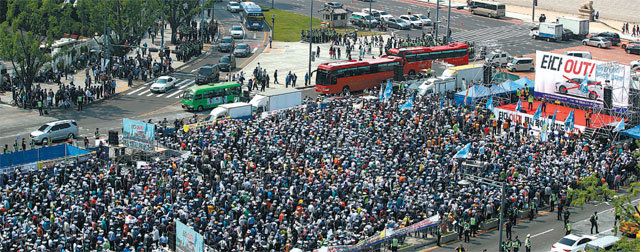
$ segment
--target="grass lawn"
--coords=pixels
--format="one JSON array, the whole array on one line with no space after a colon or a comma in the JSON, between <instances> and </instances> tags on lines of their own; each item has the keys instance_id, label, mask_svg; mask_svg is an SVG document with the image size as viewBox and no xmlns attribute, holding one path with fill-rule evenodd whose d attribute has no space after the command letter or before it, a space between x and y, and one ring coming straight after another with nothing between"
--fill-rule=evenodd
<instances>
[{"instance_id":1,"label":"grass lawn","mask_svg":"<svg viewBox=\"0 0 640 252\"><path fill-rule=\"evenodd\" d=\"M276 41L292 42L301 40L301 30L309 30L309 16L302 15L277 9L269 9L269 11L264 12L265 20L271 27L273 27L271 15L275 15L275 23L276 23L273 40ZM313 28L318 29L323 27L321 24L322 20L319 18L313 18ZM358 36L364 36L377 35L382 33L377 32L359 31ZM344 29L336 29L337 32L344 33ZM347 29L346 30L352 31L355 29Z\"/></svg>"}]
</instances>

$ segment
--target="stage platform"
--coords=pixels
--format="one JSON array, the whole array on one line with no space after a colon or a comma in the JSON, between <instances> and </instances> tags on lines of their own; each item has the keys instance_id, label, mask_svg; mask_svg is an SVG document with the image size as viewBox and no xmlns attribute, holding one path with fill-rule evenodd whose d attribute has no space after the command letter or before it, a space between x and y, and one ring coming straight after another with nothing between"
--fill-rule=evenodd
<instances>
[{"instance_id":1,"label":"stage platform","mask_svg":"<svg viewBox=\"0 0 640 252\"><path fill-rule=\"evenodd\" d=\"M525 119L531 121L537 108L541 102L535 100L531 110L527 101L521 101L521 109L525 110L525 113L515 111L517 103L509 104L496 107L493 113L500 118L507 116L520 116L529 119ZM546 118L551 118L553 115L555 110L557 109L556 120L556 125L562 125L572 109L572 108L551 103L547 103L546 110L542 111L541 119ZM591 117L591 128L601 128L610 125L615 126L621 119L617 117L595 113L599 111L593 110ZM575 121L574 122L574 127L583 131L586 126L586 120L585 115L588 111L577 109L575 109L574 114ZM541 120L537 120L540 122L529 123L535 131L540 129Z\"/></svg>"}]
</instances>

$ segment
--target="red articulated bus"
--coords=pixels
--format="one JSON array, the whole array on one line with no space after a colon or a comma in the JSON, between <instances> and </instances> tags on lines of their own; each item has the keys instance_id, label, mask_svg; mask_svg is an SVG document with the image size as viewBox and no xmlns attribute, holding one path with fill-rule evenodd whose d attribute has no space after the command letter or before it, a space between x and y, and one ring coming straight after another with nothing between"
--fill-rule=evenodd
<instances>
[{"instance_id":1,"label":"red articulated bus","mask_svg":"<svg viewBox=\"0 0 640 252\"><path fill-rule=\"evenodd\" d=\"M358 91L378 87L382 81L395 78L394 76L402 71L401 64L402 59L398 57L389 56L384 58L372 59L368 59L359 61L355 60L343 61L320 64L317 69L316 78L316 92L328 94L335 94L342 93L347 95L354 91Z\"/></svg>"},{"instance_id":2,"label":"red articulated bus","mask_svg":"<svg viewBox=\"0 0 640 252\"><path fill-rule=\"evenodd\" d=\"M434 60L440 60L456 66L465 65L469 64L469 48L467 44L458 42L455 42L448 45L429 47L420 46L400 48L391 48L388 55L401 57L404 71L404 74L413 75L424 69L430 69Z\"/></svg>"}]
</instances>

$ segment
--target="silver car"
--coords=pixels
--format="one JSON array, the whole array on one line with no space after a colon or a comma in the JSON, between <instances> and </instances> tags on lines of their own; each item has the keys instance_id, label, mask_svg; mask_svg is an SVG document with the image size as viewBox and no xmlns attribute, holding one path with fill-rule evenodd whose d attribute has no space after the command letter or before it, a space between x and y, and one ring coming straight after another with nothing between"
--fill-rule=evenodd
<instances>
[{"instance_id":1,"label":"silver car","mask_svg":"<svg viewBox=\"0 0 640 252\"><path fill-rule=\"evenodd\" d=\"M583 45L587 45L596 47L601 48L607 48L611 47L612 42L606 39L607 38L597 37L590 37L592 38L587 38L582 41Z\"/></svg>"},{"instance_id":2,"label":"silver car","mask_svg":"<svg viewBox=\"0 0 640 252\"><path fill-rule=\"evenodd\" d=\"M74 139L78 136L78 128L77 124L75 120L62 120L60 121L51 122L41 126L38 130L31 132L30 137L33 142L37 144L41 144L46 145L55 141L61 140Z\"/></svg>"},{"instance_id":3,"label":"silver car","mask_svg":"<svg viewBox=\"0 0 640 252\"><path fill-rule=\"evenodd\" d=\"M235 12L239 12L241 9L240 3L239 3L235 1L230 1L227 5L226 9L230 12L235 13Z\"/></svg>"}]
</instances>

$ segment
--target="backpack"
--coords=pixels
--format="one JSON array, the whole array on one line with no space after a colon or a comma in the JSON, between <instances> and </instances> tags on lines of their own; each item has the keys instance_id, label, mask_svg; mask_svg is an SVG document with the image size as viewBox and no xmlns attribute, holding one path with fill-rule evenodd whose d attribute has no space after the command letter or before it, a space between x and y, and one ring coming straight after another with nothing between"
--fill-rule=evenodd
<instances>
[{"instance_id":1,"label":"backpack","mask_svg":"<svg viewBox=\"0 0 640 252\"><path fill-rule=\"evenodd\" d=\"M595 216L593 215L591 215L590 220L591 223L595 223L596 219L595 221Z\"/></svg>"}]
</instances>

